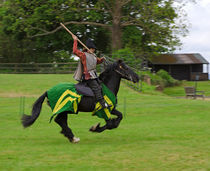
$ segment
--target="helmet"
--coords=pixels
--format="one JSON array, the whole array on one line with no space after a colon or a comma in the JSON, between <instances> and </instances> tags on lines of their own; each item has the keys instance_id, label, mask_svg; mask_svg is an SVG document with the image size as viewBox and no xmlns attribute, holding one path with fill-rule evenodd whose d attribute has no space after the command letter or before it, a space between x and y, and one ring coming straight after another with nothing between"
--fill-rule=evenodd
<instances>
[{"instance_id":1,"label":"helmet","mask_svg":"<svg viewBox=\"0 0 210 171\"><path fill-rule=\"evenodd\" d=\"M90 48L97 49L95 45L91 39L90 38L86 41L86 45L90 50Z\"/></svg>"}]
</instances>

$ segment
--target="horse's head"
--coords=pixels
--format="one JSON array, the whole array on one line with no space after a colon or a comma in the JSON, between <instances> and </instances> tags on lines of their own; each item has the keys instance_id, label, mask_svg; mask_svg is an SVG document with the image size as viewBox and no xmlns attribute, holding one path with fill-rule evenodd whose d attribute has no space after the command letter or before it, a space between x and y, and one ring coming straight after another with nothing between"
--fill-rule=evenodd
<instances>
[{"instance_id":1,"label":"horse's head","mask_svg":"<svg viewBox=\"0 0 210 171\"><path fill-rule=\"evenodd\" d=\"M121 77L122 78L126 79L135 83L139 82L139 76L127 65L121 60L119 60L115 62L115 69L114 69Z\"/></svg>"},{"instance_id":2,"label":"horse's head","mask_svg":"<svg viewBox=\"0 0 210 171\"><path fill-rule=\"evenodd\" d=\"M107 65L105 71L100 74L99 78L104 82L108 82L113 75L113 72L117 73L117 75L121 78L127 79L128 80L134 82L134 83L139 82L139 76L129 67L121 60L118 60L112 64Z\"/></svg>"}]
</instances>

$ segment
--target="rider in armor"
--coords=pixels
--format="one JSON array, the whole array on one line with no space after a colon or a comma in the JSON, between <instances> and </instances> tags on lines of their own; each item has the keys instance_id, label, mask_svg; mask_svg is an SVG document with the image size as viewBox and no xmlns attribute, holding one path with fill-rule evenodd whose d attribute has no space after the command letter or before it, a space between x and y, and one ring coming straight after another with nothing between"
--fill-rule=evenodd
<instances>
[{"instance_id":1,"label":"rider in armor","mask_svg":"<svg viewBox=\"0 0 210 171\"><path fill-rule=\"evenodd\" d=\"M102 88L96 72L96 66L97 64L101 64L105 59L104 57L100 58L99 58L92 54L95 52L96 48L96 47L92 41L91 39L88 39L86 43L86 45L90 50L91 52L85 50L84 49L82 53L77 47L77 40L78 40L77 36L73 35L72 37L74 40L73 49L73 53L79 57L80 59L78 66L76 72L75 70L74 78L78 81L86 82L87 84L92 90L95 96L96 102L98 102L101 104L102 108L106 108L110 107L105 101L102 94Z\"/></svg>"}]
</instances>

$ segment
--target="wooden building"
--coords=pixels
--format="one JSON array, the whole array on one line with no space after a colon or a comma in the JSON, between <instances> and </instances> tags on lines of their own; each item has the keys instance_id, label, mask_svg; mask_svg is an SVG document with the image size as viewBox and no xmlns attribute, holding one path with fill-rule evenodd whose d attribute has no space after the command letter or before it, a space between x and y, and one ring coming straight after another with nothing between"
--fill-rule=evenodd
<instances>
[{"instance_id":1,"label":"wooden building","mask_svg":"<svg viewBox=\"0 0 210 171\"><path fill-rule=\"evenodd\" d=\"M198 80L208 80L209 62L205 59L201 55L197 53L192 53L194 54L164 54L151 58L149 63L149 67L151 67L153 72L154 71L156 72L162 69L166 70L172 77L178 80L187 80L191 81ZM204 67L206 67L206 73L202 72Z\"/></svg>"}]
</instances>

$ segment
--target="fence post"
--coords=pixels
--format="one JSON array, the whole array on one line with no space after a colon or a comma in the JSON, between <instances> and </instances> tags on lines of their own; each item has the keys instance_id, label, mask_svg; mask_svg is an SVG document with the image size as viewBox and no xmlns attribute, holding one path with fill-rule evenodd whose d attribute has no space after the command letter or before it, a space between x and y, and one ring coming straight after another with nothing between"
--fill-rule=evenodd
<instances>
[{"instance_id":1,"label":"fence post","mask_svg":"<svg viewBox=\"0 0 210 171\"><path fill-rule=\"evenodd\" d=\"M25 112L25 96L21 96L20 99L19 112L20 116L22 116Z\"/></svg>"}]
</instances>

